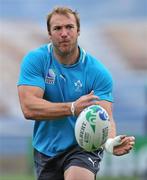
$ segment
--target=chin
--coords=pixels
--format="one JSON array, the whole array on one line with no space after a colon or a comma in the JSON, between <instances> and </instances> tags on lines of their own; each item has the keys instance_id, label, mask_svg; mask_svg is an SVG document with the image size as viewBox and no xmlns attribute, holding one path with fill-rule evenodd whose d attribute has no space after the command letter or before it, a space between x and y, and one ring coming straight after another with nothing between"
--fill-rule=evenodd
<instances>
[{"instance_id":1,"label":"chin","mask_svg":"<svg viewBox=\"0 0 147 180\"><path fill-rule=\"evenodd\" d=\"M69 48L62 48L59 50L61 54L67 55L70 54L72 50L70 49L72 48L67 47Z\"/></svg>"},{"instance_id":2,"label":"chin","mask_svg":"<svg viewBox=\"0 0 147 180\"><path fill-rule=\"evenodd\" d=\"M69 55L71 51L60 51L60 55L63 56L68 56Z\"/></svg>"}]
</instances>

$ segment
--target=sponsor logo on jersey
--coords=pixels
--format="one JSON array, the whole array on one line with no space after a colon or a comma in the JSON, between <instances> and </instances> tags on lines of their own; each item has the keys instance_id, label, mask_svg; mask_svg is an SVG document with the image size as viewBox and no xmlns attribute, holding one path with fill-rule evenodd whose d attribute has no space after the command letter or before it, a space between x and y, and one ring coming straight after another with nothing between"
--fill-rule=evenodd
<instances>
[{"instance_id":1,"label":"sponsor logo on jersey","mask_svg":"<svg viewBox=\"0 0 147 180\"><path fill-rule=\"evenodd\" d=\"M55 82L56 75L53 69L49 69L49 70L46 76L45 81L47 84L54 84Z\"/></svg>"}]
</instances>

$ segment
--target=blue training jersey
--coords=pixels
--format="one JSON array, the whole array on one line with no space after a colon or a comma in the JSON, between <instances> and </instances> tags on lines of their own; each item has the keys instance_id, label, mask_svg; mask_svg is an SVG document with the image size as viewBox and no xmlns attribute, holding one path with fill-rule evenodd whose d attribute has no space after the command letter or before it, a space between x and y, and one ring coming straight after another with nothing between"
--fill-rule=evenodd
<instances>
[{"instance_id":1,"label":"blue training jersey","mask_svg":"<svg viewBox=\"0 0 147 180\"><path fill-rule=\"evenodd\" d=\"M47 44L49 45L44 45L39 48L32 51L27 54L24 58L21 65L20 75L18 83L18 86L24 85L40 87L44 90L44 94L43 98L48 101L55 102L71 102L76 100L82 96L87 94L94 90L94 94L98 96L100 100L113 101L112 96L112 78L110 74L107 70L102 63L79 47L80 51L80 55L79 59L75 64L71 65L65 65L61 64L57 61L53 55L53 51L52 44ZM67 117L61 118L54 120L44 120L40 121L36 120L34 125L33 140L33 146L39 151L49 156L54 156L68 148L72 146L77 144L74 133L74 128L77 117L69 116Z\"/></svg>"}]
</instances>

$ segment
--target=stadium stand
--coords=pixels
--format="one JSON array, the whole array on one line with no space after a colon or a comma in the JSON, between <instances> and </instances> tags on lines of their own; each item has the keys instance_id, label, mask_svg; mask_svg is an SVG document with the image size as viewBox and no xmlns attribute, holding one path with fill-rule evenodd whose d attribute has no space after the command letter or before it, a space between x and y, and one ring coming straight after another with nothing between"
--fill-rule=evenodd
<instances>
[{"instance_id":1,"label":"stadium stand","mask_svg":"<svg viewBox=\"0 0 147 180\"><path fill-rule=\"evenodd\" d=\"M127 23L123 24L123 23L111 26L112 27L107 27L105 30L105 32L107 36L111 41L111 42L115 44L115 45L118 49L131 68L135 69L136 70L142 70L146 71L147 69L147 23L145 22L134 23L132 21L131 23Z\"/></svg>"}]
</instances>

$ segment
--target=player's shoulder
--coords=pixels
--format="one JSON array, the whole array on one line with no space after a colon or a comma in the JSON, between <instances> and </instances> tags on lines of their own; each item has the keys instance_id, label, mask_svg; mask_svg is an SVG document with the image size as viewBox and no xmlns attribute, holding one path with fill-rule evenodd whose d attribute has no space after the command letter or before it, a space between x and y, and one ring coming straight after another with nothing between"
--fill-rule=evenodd
<instances>
[{"instance_id":1,"label":"player's shoulder","mask_svg":"<svg viewBox=\"0 0 147 180\"><path fill-rule=\"evenodd\" d=\"M44 45L43 45L37 48L33 49L26 54L25 57L31 57L40 58L46 56L48 52L48 45L46 44Z\"/></svg>"},{"instance_id":2,"label":"player's shoulder","mask_svg":"<svg viewBox=\"0 0 147 180\"><path fill-rule=\"evenodd\" d=\"M88 74L89 82L97 82L95 83L99 86L100 85L101 87L104 86L108 87L108 84L110 88L111 87L113 86L113 77L109 69L103 62L92 55L87 53L87 55L85 61L85 65L87 62L86 69L86 74Z\"/></svg>"},{"instance_id":3,"label":"player's shoulder","mask_svg":"<svg viewBox=\"0 0 147 180\"><path fill-rule=\"evenodd\" d=\"M109 72L110 73L108 69L104 63L99 59L89 53L86 53L86 62L85 60L86 65L88 68L89 69L93 70L92 71L96 70L96 72Z\"/></svg>"},{"instance_id":4,"label":"player's shoulder","mask_svg":"<svg viewBox=\"0 0 147 180\"><path fill-rule=\"evenodd\" d=\"M48 45L46 44L43 45L37 48L33 49L26 54L23 58L22 60L22 64L37 64L35 65L39 64L43 64L47 62L46 59L47 61L48 55Z\"/></svg>"}]
</instances>

